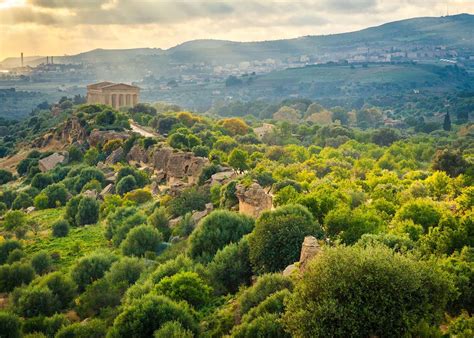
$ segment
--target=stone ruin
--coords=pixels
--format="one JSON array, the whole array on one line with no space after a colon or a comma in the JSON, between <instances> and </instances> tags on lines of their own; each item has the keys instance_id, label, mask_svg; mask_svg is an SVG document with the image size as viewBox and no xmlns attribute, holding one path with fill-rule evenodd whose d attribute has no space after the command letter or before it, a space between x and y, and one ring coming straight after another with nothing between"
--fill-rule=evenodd
<instances>
[{"instance_id":1,"label":"stone ruin","mask_svg":"<svg viewBox=\"0 0 474 338\"><path fill-rule=\"evenodd\" d=\"M287 266L283 272L283 276L288 276L292 274L296 271L301 272L299 273L304 273L308 267L310 261L322 251L322 249L318 242L316 238L312 236L306 236L304 239L301 250L299 262Z\"/></svg>"},{"instance_id":2,"label":"stone ruin","mask_svg":"<svg viewBox=\"0 0 474 338\"><path fill-rule=\"evenodd\" d=\"M252 217L257 218L266 210L271 210L273 206L273 200L271 195L257 183L255 181L250 187L246 187L241 184L237 185L236 190L236 195L239 201L239 212Z\"/></svg>"}]
</instances>

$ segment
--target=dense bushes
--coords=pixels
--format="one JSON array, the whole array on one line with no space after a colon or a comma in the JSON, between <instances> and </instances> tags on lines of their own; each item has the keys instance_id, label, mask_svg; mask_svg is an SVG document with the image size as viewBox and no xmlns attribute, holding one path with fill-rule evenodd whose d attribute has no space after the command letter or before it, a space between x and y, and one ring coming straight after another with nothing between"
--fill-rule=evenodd
<instances>
[{"instance_id":1,"label":"dense bushes","mask_svg":"<svg viewBox=\"0 0 474 338\"><path fill-rule=\"evenodd\" d=\"M166 323L170 321L175 321L180 323L183 328L192 331L195 335L198 330L195 320L186 307L175 302L164 296L158 296L153 294L149 294L137 302L124 308L123 312L115 319L113 327L110 333L110 337L151 337L155 331L159 329Z\"/></svg>"},{"instance_id":2,"label":"dense bushes","mask_svg":"<svg viewBox=\"0 0 474 338\"><path fill-rule=\"evenodd\" d=\"M60 220L53 223L52 228L52 235L55 237L65 237L68 235L70 227L69 224L69 222L65 220Z\"/></svg>"},{"instance_id":3,"label":"dense bushes","mask_svg":"<svg viewBox=\"0 0 474 338\"><path fill-rule=\"evenodd\" d=\"M249 258L249 251L248 240L244 237L239 243L232 243L223 248L218 251L211 262L207 267L211 279L216 287L216 291L221 294L236 293L241 285L245 286L250 284L253 273Z\"/></svg>"},{"instance_id":4,"label":"dense bushes","mask_svg":"<svg viewBox=\"0 0 474 338\"><path fill-rule=\"evenodd\" d=\"M257 221L253 232L249 235L250 255L250 260L255 270L260 273L271 272L282 270L288 265L298 261L302 243L306 235L317 235L320 231L320 227L306 208L299 205L288 205L279 208L274 211L263 213Z\"/></svg>"},{"instance_id":5,"label":"dense bushes","mask_svg":"<svg viewBox=\"0 0 474 338\"><path fill-rule=\"evenodd\" d=\"M242 236L250 232L253 227L253 220L246 216L227 211L214 211L202 220L190 237L190 254L193 258L197 258L208 263L219 249L232 242L238 242Z\"/></svg>"},{"instance_id":6,"label":"dense bushes","mask_svg":"<svg viewBox=\"0 0 474 338\"><path fill-rule=\"evenodd\" d=\"M134 228L128 233L125 239L121 245L121 249L123 254L129 256L136 256L143 257L147 252L156 253L159 251L163 238L160 232L152 227L147 225L143 225Z\"/></svg>"},{"instance_id":7,"label":"dense bushes","mask_svg":"<svg viewBox=\"0 0 474 338\"><path fill-rule=\"evenodd\" d=\"M66 214L65 216L68 222L74 225L79 226L97 223L99 219L99 215L100 207L98 202L95 198L79 195L70 199L67 204L66 209Z\"/></svg>"},{"instance_id":8,"label":"dense bushes","mask_svg":"<svg viewBox=\"0 0 474 338\"><path fill-rule=\"evenodd\" d=\"M0 336L3 338L3 337L8 338L20 338L21 336L21 323L19 318L13 314L6 312L1 311L3 312L0 312Z\"/></svg>"},{"instance_id":9,"label":"dense bushes","mask_svg":"<svg viewBox=\"0 0 474 338\"><path fill-rule=\"evenodd\" d=\"M71 271L71 275L73 279L78 286L80 290L84 290L87 285L103 277L106 272L108 271L112 264L117 258L111 254L105 253L97 253L81 258L76 264Z\"/></svg>"},{"instance_id":10,"label":"dense bushes","mask_svg":"<svg viewBox=\"0 0 474 338\"><path fill-rule=\"evenodd\" d=\"M292 335L318 337L356 335L354 336L380 336L391 332L400 335L412 333L419 324L438 325L441 319L452 288L446 276L427 262L417 262L399 254L395 254L390 249L374 247L364 249L353 247L326 248L324 253L314 260L308 271L298 283L289 303L285 321Z\"/></svg>"}]
</instances>

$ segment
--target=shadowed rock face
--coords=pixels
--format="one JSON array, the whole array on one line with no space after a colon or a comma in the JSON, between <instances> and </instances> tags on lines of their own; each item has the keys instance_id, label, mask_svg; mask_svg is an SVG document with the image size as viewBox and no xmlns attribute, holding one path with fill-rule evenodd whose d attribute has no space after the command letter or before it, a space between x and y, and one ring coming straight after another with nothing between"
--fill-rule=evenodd
<instances>
[{"instance_id":1,"label":"shadowed rock face","mask_svg":"<svg viewBox=\"0 0 474 338\"><path fill-rule=\"evenodd\" d=\"M261 215L262 212L272 209L272 196L265 191L258 183L253 183L250 187L246 187L243 185L237 185L236 189L236 195L239 200L239 212L246 215L257 218Z\"/></svg>"}]
</instances>

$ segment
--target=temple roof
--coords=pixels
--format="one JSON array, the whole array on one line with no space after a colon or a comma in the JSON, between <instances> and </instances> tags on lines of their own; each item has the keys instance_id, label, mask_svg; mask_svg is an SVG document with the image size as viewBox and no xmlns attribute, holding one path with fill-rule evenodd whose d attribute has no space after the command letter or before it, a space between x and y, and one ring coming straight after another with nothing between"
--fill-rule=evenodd
<instances>
[{"instance_id":1,"label":"temple roof","mask_svg":"<svg viewBox=\"0 0 474 338\"><path fill-rule=\"evenodd\" d=\"M115 83L109 82L103 81L105 82L101 82L94 84L88 85L87 88L90 89L113 90L116 89L132 89L139 90L140 88L136 86L126 84L122 83Z\"/></svg>"}]
</instances>

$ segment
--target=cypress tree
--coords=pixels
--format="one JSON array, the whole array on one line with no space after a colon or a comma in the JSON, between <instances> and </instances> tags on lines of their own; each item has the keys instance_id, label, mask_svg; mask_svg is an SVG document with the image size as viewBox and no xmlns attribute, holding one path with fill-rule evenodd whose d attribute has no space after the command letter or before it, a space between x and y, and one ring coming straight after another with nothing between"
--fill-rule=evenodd
<instances>
[{"instance_id":1,"label":"cypress tree","mask_svg":"<svg viewBox=\"0 0 474 338\"><path fill-rule=\"evenodd\" d=\"M449 111L448 111L445 116L444 119L443 125L443 129L446 131L451 131L451 121Z\"/></svg>"}]
</instances>

